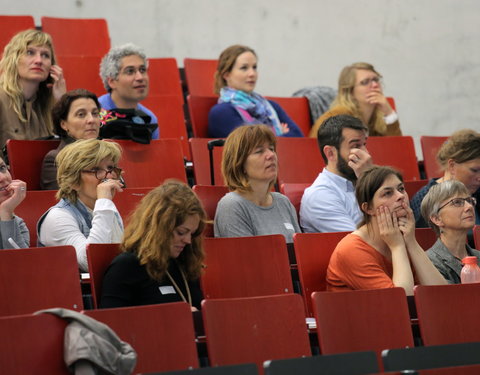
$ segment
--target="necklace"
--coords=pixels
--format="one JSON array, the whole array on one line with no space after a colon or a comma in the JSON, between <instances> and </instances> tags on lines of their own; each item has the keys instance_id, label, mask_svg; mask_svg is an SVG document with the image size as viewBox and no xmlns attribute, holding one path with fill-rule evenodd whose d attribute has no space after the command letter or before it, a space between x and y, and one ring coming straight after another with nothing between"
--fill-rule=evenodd
<instances>
[{"instance_id":1,"label":"necklace","mask_svg":"<svg viewBox=\"0 0 480 375\"><path fill-rule=\"evenodd\" d=\"M184 273L181 267L180 267L177 262L177 266L182 276L183 281L187 292L188 302L187 300L175 281L168 271L166 271L166 274L173 285L175 289L181 297L183 301L189 303L190 306L192 306L192 300L190 290Z\"/></svg>"}]
</instances>

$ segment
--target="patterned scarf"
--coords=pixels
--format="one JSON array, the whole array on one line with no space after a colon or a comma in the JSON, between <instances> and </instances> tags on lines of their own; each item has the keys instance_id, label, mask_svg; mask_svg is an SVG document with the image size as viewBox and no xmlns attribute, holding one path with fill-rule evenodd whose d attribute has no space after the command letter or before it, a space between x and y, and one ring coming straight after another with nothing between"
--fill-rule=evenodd
<instances>
[{"instance_id":1,"label":"patterned scarf","mask_svg":"<svg viewBox=\"0 0 480 375\"><path fill-rule=\"evenodd\" d=\"M278 115L270 103L265 98L258 94L253 92L249 94L240 90L236 90L228 87L225 87L220 90L220 97L217 103L231 103L246 123L259 123L267 125L273 128L274 132L278 136L282 135L282 131Z\"/></svg>"}]
</instances>

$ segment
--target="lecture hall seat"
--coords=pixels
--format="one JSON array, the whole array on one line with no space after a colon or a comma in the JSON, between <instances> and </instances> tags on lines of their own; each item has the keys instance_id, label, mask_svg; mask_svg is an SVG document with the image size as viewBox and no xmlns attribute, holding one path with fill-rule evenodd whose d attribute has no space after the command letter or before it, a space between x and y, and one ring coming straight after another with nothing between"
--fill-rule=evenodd
<instances>
[{"instance_id":1,"label":"lecture hall seat","mask_svg":"<svg viewBox=\"0 0 480 375\"><path fill-rule=\"evenodd\" d=\"M206 257L203 263L207 266L200 280L205 299L220 298L232 298L293 293L293 289L287 250L284 235L274 235L243 237L219 238L204 238L204 246Z\"/></svg>"},{"instance_id":2,"label":"lecture hall seat","mask_svg":"<svg viewBox=\"0 0 480 375\"><path fill-rule=\"evenodd\" d=\"M11 38L19 32L28 29L34 29L35 27L33 16L29 15L0 15L0 51L4 52L3 51L5 46L10 42Z\"/></svg>"},{"instance_id":3,"label":"lecture hall seat","mask_svg":"<svg viewBox=\"0 0 480 375\"><path fill-rule=\"evenodd\" d=\"M137 353L137 364L133 373L144 373L156 371L164 371L183 370L200 367L197 352L191 307L184 302L151 305L93 310L85 310L84 314L104 323L114 330L121 339L129 343Z\"/></svg>"},{"instance_id":4,"label":"lecture hall seat","mask_svg":"<svg viewBox=\"0 0 480 375\"><path fill-rule=\"evenodd\" d=\"M52 36L55 51L58 56L97 56L102 57L110 50L110 37L106 19L102 18L60 18L43 16L41 19L42 30Z\"/></svg>"},{"instance_id":5,"label":"lecture hall seat","mask_svg":"<svg viewBox=\"0 0 480 375\"><path fill-rule=\"evenodd\" d=\"M214 75L217 68L218 61L215 59L206 59L184 58L184 66L187 88L190 95L199 96L217 96L214 93Z\"/></svg>"},{"instance_id":6,"label":"lecture hall seat","mask_svg":"<svg viewBox=\"0 0 480 375\"><path fill-rule=\"evenodd\" d=\"M263 361L290 358L312 355L305 319L305 313L300 295L293 294L243 298L208 299L202 300L202 313L210 362L210 366L215 366L244 363L257 363L259 374L263 375Z\"/></svg>"}]
</instances>

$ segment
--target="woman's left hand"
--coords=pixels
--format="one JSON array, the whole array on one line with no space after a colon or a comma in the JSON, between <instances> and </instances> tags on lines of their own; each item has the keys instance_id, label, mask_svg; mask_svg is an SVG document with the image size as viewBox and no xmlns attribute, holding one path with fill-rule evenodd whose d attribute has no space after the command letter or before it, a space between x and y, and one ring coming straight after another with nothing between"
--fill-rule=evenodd
<instances>
[{"instance_id":1,"label":"woman's left hand","mask_svg":"<svg viewBox=\"0 0 480 375\"><path fill-rule=\"evenodd\" d=\"M61 67L57 65L53 65L51 68L50 72L50 76L51 76L54 82L52 83L47 86L52 88L52 93L56 101L60 99L62 95L66 93L66 82L63 75L63 71Z\"/></svg>"},{"instance_id":2,"label":"woman's left hand","mask_svg":"<svg viewBox=\"0 0 480 375\"><path fill-rule=\"evenodd\" d=\"M410 241L415 241L415 223L414 216L413 212L408 203L404 201L402 204L403 209L406 211L407 215L399 218L398 219L399 228L403 235L407 244Z\"/></svg>"},{"instance_id":3,"label":"woman's left hand","mask_svg":"<svg viewBox=\"0 0 480 375\"><path fill-rule=\"evenodd\" d=\"M285 134L289 132L290 130L287 123L281 123L280 126L281 126L281 130L282 134Z\"/></svg>"},{"instance_id":4,"label":"woman's left hand","mask_svg":"<svg viewBox=\"0 0 480 375\"><path fill-rule=\"evenodd\" d=\"M367 101L369 104L373 104L377 106L382 112L385 117L393 112L393 110L388 101L381 90L377 89L374 90L370 91L366 96Z\"/></svg>"}]
</instances>

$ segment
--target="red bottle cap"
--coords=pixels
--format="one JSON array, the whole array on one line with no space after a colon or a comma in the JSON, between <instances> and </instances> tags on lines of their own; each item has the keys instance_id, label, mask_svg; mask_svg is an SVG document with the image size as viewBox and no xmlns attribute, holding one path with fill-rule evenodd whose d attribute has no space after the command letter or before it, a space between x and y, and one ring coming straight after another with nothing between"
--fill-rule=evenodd
<instances>
[{"instance_id":1,"label":"red bottle cap","mask_svg":"<svg viewBox=\"0 0 480 375\"><path fill-rule=\"evenodd\" d=\"M468 256L464 258L463 257L462 262L464 264L477 264L477 257L473 256Z\"/></svg>"}]
</instances>

